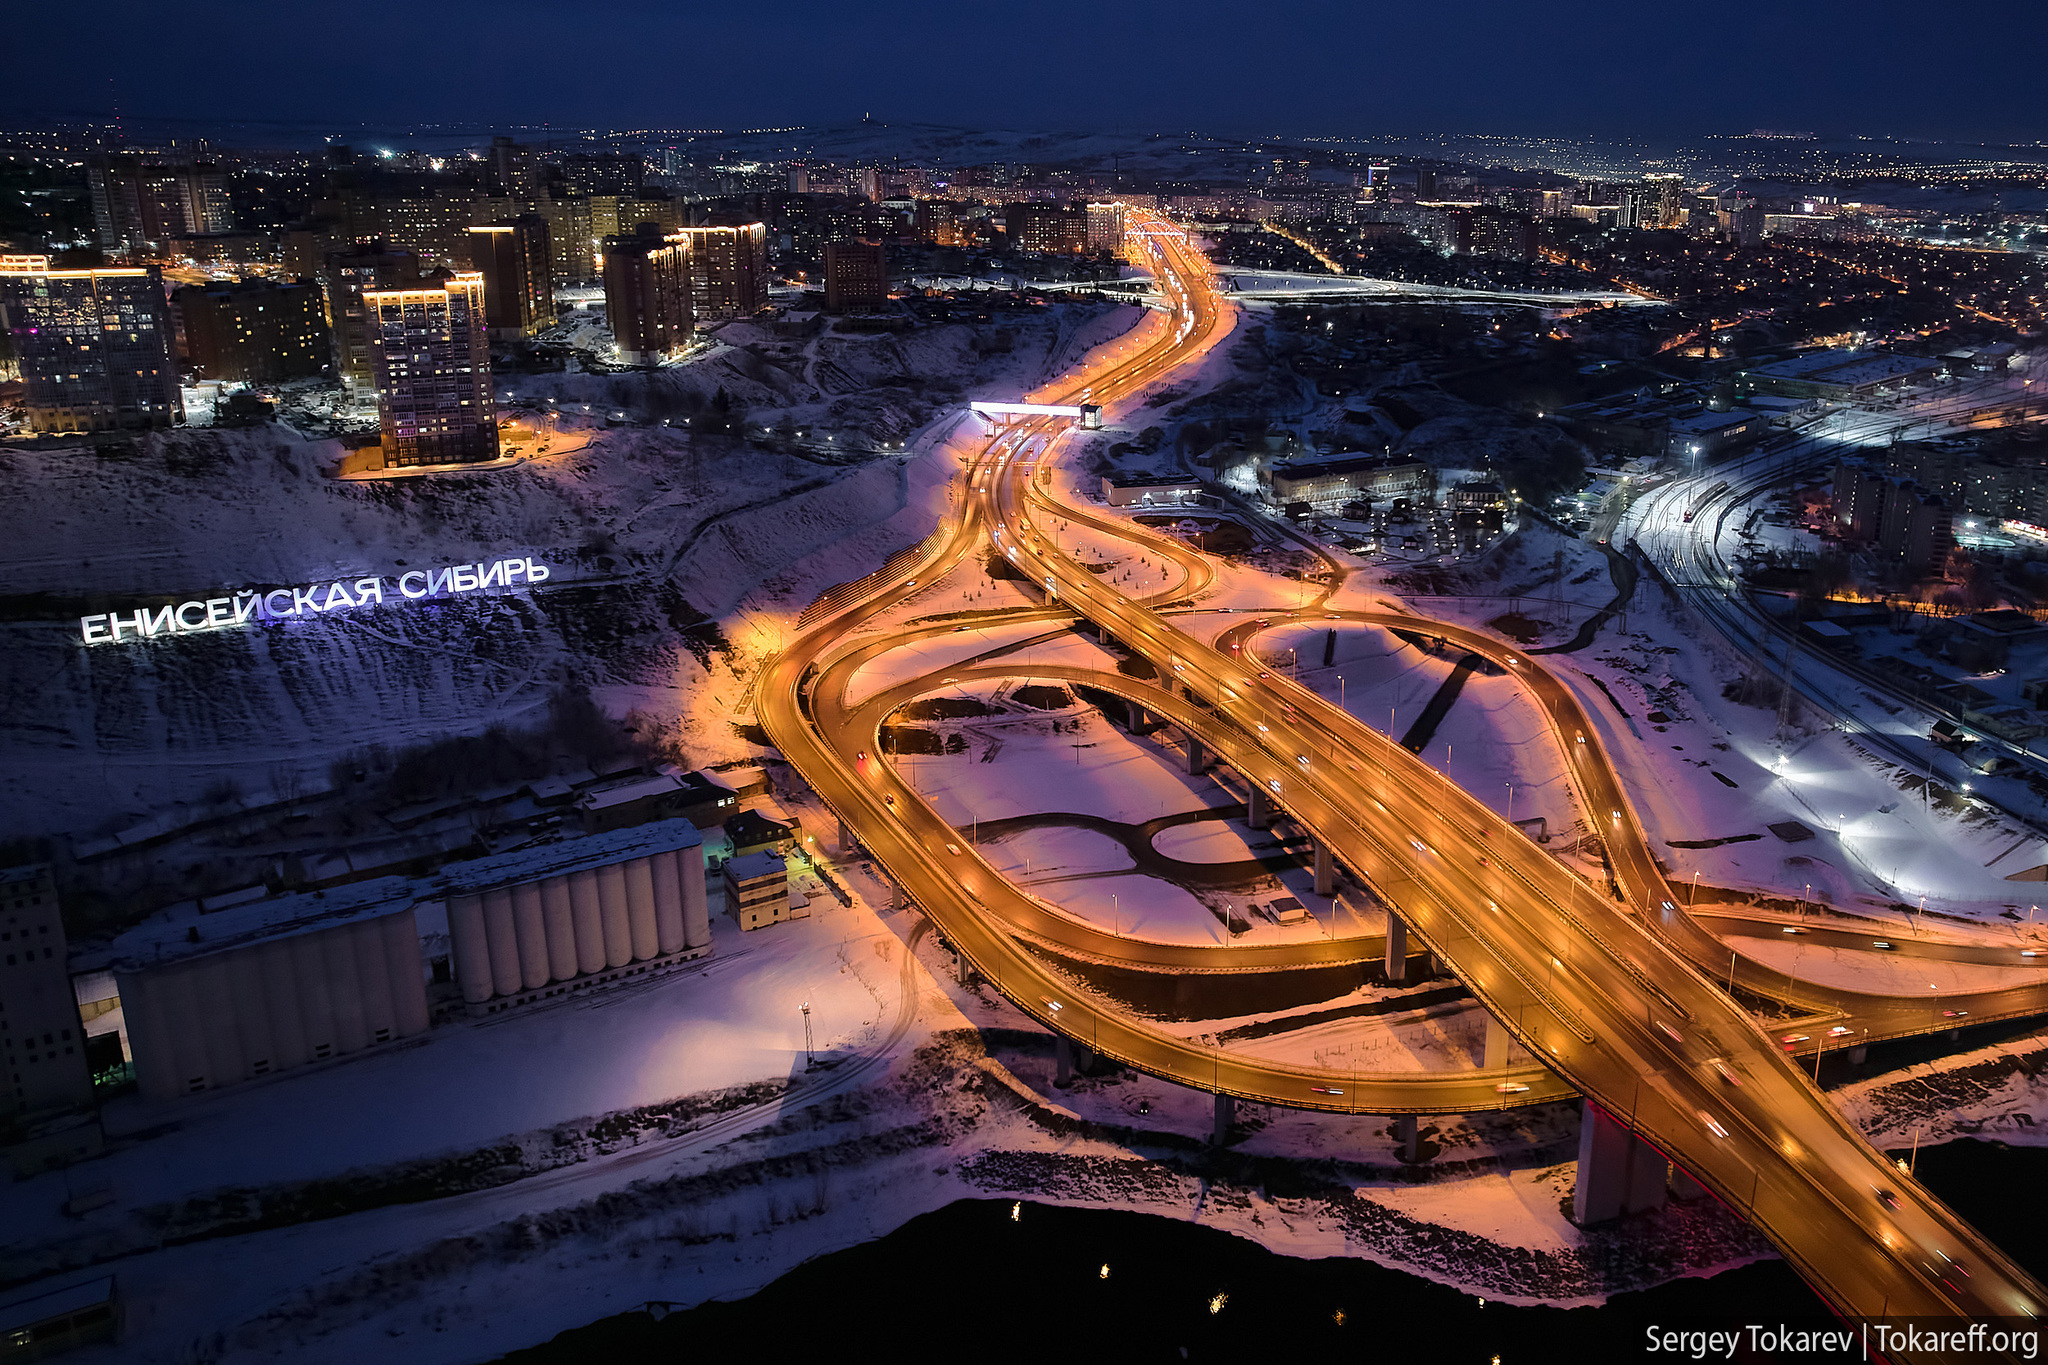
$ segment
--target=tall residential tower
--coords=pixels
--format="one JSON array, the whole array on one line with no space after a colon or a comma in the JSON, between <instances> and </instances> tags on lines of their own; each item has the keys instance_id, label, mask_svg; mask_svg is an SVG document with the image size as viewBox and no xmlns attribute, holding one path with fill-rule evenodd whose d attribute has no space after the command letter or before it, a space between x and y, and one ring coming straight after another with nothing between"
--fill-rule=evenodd
<instances>
[{"instance_id":1,"label":"tall residential tower","mask_svg":"<svg viewBox=\"0 0 2048 1365\"><path fill-rule=\"evenodd\" d=\"M406 287L362 291L373 381L377 391L382 442L387 465L404 467L489 461L498 456L498 433L492 394L483 273L471 271L442 274Z\"/></svg>"},{"instance_id":2,"label":"tall residential tower","mask_svg":"<svg viewBox=\"0 0 2048 1365\"><path fill-rule=\"evenodd\" d=\"M45 255L0 256L0 328L9 331L25 384L31 429L41 432L93 431L135 427L169 427L184 420L176 371L171 361L172 325L160 275L155 267L52 270Z\"/></svg>"}]
</instances>

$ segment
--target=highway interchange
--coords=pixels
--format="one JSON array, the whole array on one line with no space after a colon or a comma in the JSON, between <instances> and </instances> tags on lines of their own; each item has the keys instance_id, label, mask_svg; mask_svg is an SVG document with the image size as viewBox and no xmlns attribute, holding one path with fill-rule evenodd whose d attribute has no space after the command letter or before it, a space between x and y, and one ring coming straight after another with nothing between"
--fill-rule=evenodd
<instances>
[{"instance_id":1,"label":"highway interchange","mask_svg":"<svg viewBox=\"0 0 2048 1365\"><path fill-rule=\"evenodd\" d=\"M1686 911L1664 875L1594 728L1571 690L1522 650L1472 628L1395 613L1328 610L1326 589L1297 608L1299 616L1428 631L1515 674L1544 714L1586 808L1600 820L1615 887L1591 885L1404 748L1329 703L1188 632L1183 614L1211 571L1202 557L1140 527L1062 504L1036 476L1066 424L1040 419L997 432L961 476L959 514L925 556L798 637L767 667L757 702L769 738L982 978L1048 1026L1114 1060L1201 1090L1298 1108L1363 1113L1455 1113L1583 1095L1756 1224L1835 1309L1847 1316L2036 1316L2044 1300L2041 1286L1867 1143L1806 1076L1797 1060L1725 990L1730 948ZM1083 685L1127 699L1207 749L1357 877L1542 1064L1490 1071L1360 1074L1263 1061L1184 1039L1074 988L1042 955L1048 946L1070 957L1169 971L1259 972L1361 961L1379 952L1379 939L1333 937L1281 945L1175 946L1144 942L1084 925L1012 885L878 756L881 723L903 703L952 685L1020 676L1016 661L961 661L849 705L846 686L857 668L897 647L953 631L950 621L873 630L919 590L993 547L1046 599L1001 618L1061 631L1082 621L1153 667L1151 680L1106 667L1032 665L1028 676ZM1032 401L1117 404L1200 359L1234 324L1200 251L1170 222L1136 213L1130 251L1153 272L1168 308L1132 340L1097 355ZM1939 1028L1925 998L1848 991L1789 980L1737 955L1735 982L1790 1004L1809 1043L1837 1028L1874 1039ZM1126 595L1059 549L1048 534L1054 517L1137 543L1182 567L1147 595ZM1972 1019L2048 1011L2045 984L1982 993L1967 1005ZM1227 633L1243 646L1274 612Z\"/></svg>"}]
</instances>

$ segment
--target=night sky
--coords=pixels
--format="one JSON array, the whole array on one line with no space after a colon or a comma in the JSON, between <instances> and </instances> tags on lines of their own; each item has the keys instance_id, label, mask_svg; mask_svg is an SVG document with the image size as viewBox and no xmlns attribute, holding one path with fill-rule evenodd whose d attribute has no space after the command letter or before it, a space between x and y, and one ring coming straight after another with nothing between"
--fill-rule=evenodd
<instances>
[{"instance_id":1,"label":"night sky","mask_svg":"<svg viewBox=\"0 0 2048 1365\"><path fill-rule=\"evenodd\" d=\"M1663 136L1770 128L1849 134L2031 141L2048 135L2039 65L2048 37L2048 5L1953 6L1897 0L1787 0L1783 3L1651 3L1644 0L1417 0L1399 4L1315 0L1037 5L956 0L865 4L846 0L568 4L518 0L321 4L204 0L178 5L112 0L81 10L44 1L10 17L8 75L0 106L13 116L104 115L117 101L126 115L391 125L441 120L623 127L821 125L860 119L1113 132L1183 128L1247 135L1440 131Z\"/></svg>"}]
</instances>

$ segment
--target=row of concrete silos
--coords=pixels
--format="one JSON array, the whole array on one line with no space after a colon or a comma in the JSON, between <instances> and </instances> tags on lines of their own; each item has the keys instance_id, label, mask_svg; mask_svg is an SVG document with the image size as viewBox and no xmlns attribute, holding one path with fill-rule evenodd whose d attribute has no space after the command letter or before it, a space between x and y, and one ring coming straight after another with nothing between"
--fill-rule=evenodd
<instances>
[{"instance_id":1,"label":"row of concrete silos","mask_svg":"<svg viewBox=\"0 0 2048 1365\"><path fill-rule=\"evenodd\" d=\"M145 970L115 969L141 1093L156 1100L216 1088L427 1031L429 1016L415 915L408 902L395 912L189 958Z\"/></svg>"},{"instance_id":2,"label":"row of concrete silos","mask_svg":"<svg viewBox=\"0 0 2048 1365\"><path fill-rule=\"evenodd\" d=\"M578 977L709 945L711 937L701 846L694 844L557 875L451 894L447 900L452 962L466 1002L478 1005L496 996L518 995Z\"/></svg>"}]
</instances>

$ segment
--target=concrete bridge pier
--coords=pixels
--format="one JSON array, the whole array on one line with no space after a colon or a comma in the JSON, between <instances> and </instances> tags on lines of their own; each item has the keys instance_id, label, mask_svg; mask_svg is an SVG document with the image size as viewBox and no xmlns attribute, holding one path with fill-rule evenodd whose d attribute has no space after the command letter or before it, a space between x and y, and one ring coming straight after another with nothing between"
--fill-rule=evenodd
<instances>
[{"instance_id":1,"label":"concrete bridge pier","mask_svg":"<svg viewBox=\"0 0 2048 1365\"><path fill-rule=\"evenodd\" d=\"M1251 788L1247 806L1247 824L1254 829L1266 829L1271 826L1276 816L1276 810L1265 788L1255 784Z\"/></svg>"},{"instance_id":2,"label":"concrete bridge pier","mask_svg":"<svg viewBox=\"0 0 2048 1365\"><path fill-rule=\"evenodd\" d=\"M1128 731L1135 736L1151 734L1164 726L1164 720L1137 702L1127 702Z\"/></svg>"},{"instance_id":3,"label":"concrete bridge pier","mask_svg":"<svg viewBox=\"0 0 2048 1365\"><path fill-rule=\"evenodd\" d=\"M1488 1012L1486 1019L1483 1069L1488 1070L1504 1069L1508 1066L1514 1041L1513 1037L1497 1017Z\"/></svg>"},{"instance_id":4,"label":"concrete bridge pier","mask_svg":"<svg viewBox=\"0 0 2048 1365\"><path fill-rule=\"evenodd\" d=\"M1387 917L1388 922L1385 944L1385 974L1389 984L1404 984L1407 978L1407 932L1405 922L1390 910Z\"/></svg>"},{"instance_id":5,"label":"concrete bridge pier","mask_svg":"<svg viewBox=\"0 0 2048 1365\"><path fill-rule=\"evenodd\" d=\"M1073 1045L1065 1035L1055 1035L1055 1055L1056 1071L1054 1083L1058 1088L1067 1089L1072 1085L1075 1062Z\"/></svg>"},{"instance_id":6,"label":"concrete bridge pier","mask_svg":"<svg viewBox=\"0 0 2048 1365\"><path fill-rule=\"evenodd\" d=\"M1187 751L1187 770L1189 775L1197 776L1207 771L1215 761L1215 755L1203 742L1191 734L1185 736Z\"/></svg>"},{"instance_id":7,"label":"concrete bridge pier","mask_svg":"<svg viewBox=\"0 0 2048 1365\"><path fill-rule=\"evenodd\" d=\"M1236 1101L1234 1096L1219 1093L1214 1096L1214 1125L1212 1137L1212 1144L1219 1147L1227 1145L1231 1128L1235 1121L1235 1111Z\"/></svg>"},{"instance_id":8,"label":"concrete bridge pier","mask_svg":"<svg viewBox=\"0 0 2048 1365\"><path fill-rule=\"evenodd\" d=\"M1314 893L1320 896L1330 896L1334 894L1336 885L1336 866L1333 854L1327 844L1320 839L1314 839Z\"/></svg>"},{"instance_id":9,"label":"concrete bridge pier","mask_svg":"<svg viewBox=\"0 0 2048 1365\"><path fill-rule=\"evenodd\" d=\"M1589 1100L1583 1103L1577 1177L1573 1199L1573 1219L1582 1226L1607 1221L1620 1215L1662 1207L1666 1200L1668 1163L1663 1155Z\"/></svg>"},{"instance_id":10,"label":"concrete bridge pier","mask_svg":"<svg viewBox=\"0 0 2048 1365\"><path fill-rule=\"evenodd\" d=\"M1851 1064L1859 1066L1865 1063L1867 1059L1867 1045L1857 1045L1849 1049L1848 1058Z\"/></svg>"},{"instance_id":11,"label":"concrete bridge pier","mask_svg":"<svg viewBox=\"0 0 2048 1365\"><path fill-rule=\"evenodd\" d=\"M858 839L849 825L844 819L839 819L837 845L841 853L845 855L852 855L857 853L859 849Z\"/></svg>"},{"instance_id":12,"label":"concrete bridge pier","mask_svg":"<svg viewBox=\"0 0 2048 1365\"><path fill-rule=\"evenodd\" d=\"M1420 1141L1417 1115L1405 1114L1396 1116L1394 1125L1399 1159L1405 1164L1416 1164L1420 1158Z\"/></svg>"}]
</instances>

